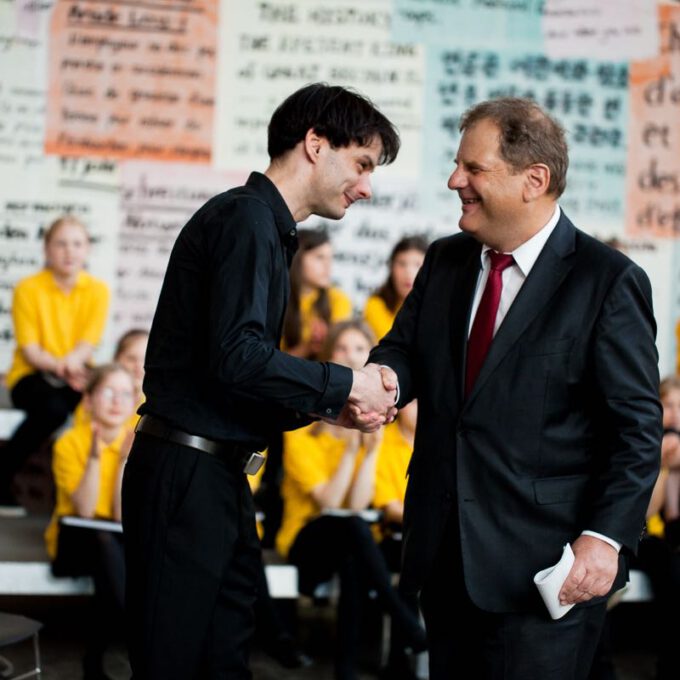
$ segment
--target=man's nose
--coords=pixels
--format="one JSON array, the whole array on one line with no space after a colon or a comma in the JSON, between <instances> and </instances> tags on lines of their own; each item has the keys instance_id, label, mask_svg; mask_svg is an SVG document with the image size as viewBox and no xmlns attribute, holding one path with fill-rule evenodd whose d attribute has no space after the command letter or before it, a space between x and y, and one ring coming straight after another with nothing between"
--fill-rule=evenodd
<instances>
[{"instance_id":1,"label":"man's nose","mask_svg":"<svg viewBox=\"0 0 680 680\"><path fill-rule=\"evenodd\" d=\"M372 196L372 191L370 179L370 175L364 174L360 179L356 186L357 191L358 195L361 199L370 199Z\"/></svg>"},{"instance_id":2,"label":"man's nose","mask_svg":"<svg viewBox=\"0 0 680 680\"><path fill-rule=\"evenodd\" d=\"M450 190L457 190L467 186L467 176L460 167L457 167L450 176L448 180L447 185Z\"/></svg>"}]
</instances>

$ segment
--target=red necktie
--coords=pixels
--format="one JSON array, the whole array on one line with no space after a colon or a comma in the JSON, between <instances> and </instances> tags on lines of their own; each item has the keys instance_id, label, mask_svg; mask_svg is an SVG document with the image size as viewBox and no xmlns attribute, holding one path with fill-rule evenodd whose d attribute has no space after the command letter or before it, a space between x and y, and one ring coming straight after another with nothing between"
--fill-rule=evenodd
<instances>
[{"instance_id":1,"label":"red necktie","mask_svg":"<svg viewBox=\"0 0 680 680\"><path fill-rule=\"evenodd\" d=\"M486 356L493 338L494 327L502 290L502 272L514 262L512 255L497 253L489 249L488 254L491 262L489 274L481 300L477 310L468 341L465 383L465 396L467 397L470 393Z\"/></svg>"}]
</instances>

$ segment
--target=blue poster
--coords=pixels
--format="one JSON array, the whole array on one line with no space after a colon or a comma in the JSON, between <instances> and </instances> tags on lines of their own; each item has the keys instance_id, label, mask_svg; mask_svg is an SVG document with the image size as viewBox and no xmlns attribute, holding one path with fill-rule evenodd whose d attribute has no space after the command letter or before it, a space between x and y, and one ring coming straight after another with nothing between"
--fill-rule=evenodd
<instances>
[{"instance_id":1,"label":"blue poster","mask_svg":"<svg viewBox=\"0 0 680 680\"><path fill-rule=\"evenodd\" d=\"M598 62L582 59L551 59L542 54L509 51L432 48L427 51L424 105L424 154L425 190L429 192L430 204L435 211L450 211L457 204L445 186L454 166L454 160L460 139L459 127L462 113L478 101L505 96L530 97L560 121L567 131L570 153L570 166L567 191L559 201L571 219L585 221L588 225L622 223L624 216L624 199L628 97L628 69L626 63Z\"/></svg>"},{"instance_id":2,"label":"blue poster","mask_svg":"<svg viewBox=\"0 0 680 680\"><path fill-rule=\"evenodd\" d=\"M469 47L492 46L496 48L539 49L543 46L542 24L542 8L545 0L393 0L392 36L395 41Z\"/></svg>"}]
</instances>

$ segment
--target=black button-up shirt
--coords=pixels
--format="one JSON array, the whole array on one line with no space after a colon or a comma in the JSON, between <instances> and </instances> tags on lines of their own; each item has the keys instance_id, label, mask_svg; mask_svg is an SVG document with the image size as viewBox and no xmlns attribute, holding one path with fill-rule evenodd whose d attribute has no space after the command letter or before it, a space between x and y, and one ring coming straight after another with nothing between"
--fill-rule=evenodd
<instances>
[{"instance_id":1,"label":"black button-up shirt","mask_svg":"<svg viewBox=\"0 0 680 680\"><path fill-rule=\"evenodd\" d=\"M264 448L268 435L277 430L290 429L306 424L308 419L299 415L314 413L335 418L342 408L351 390L352 374L348 368L328 363L319 363L293 357L277 349L289 292L288 267L297 247L296 224L284 200L272 182L261 173L252 173L245 185L215 196L199 209L180 232L172 251L151 330L145 365L144 392L147 400L139 412L152 414L185 431L210 438L238 442L254 448Z\"/></svg>"}]
</instances>

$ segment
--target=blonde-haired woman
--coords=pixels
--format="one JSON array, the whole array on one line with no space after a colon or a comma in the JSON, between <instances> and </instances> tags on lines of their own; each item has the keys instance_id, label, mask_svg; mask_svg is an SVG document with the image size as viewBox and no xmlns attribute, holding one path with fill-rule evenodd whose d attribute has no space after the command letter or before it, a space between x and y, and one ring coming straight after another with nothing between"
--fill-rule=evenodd
<instances>
[{"instance_id":1,"label":"blonde-haired woman","mask_svg":"<svg viewBox=\"0 0 680 680\"><path fill-rule=\"evenodd\" d=\"M105 283L95 278L84 270L89 250L89 239L85 226L75 217L68 215L55 220L46 231L44 238L45 267L40 271L20 281L15 288L12 306L12 314L16 347L6 381L14 407L26 411L26 416L0 454L0 502L4 515L23 514L11 493L12 478L26 458L63 424L79 402L87 377L87 368L95 348L102 336L109 305L109 291Z\"/></svg>"}]
</instances>

